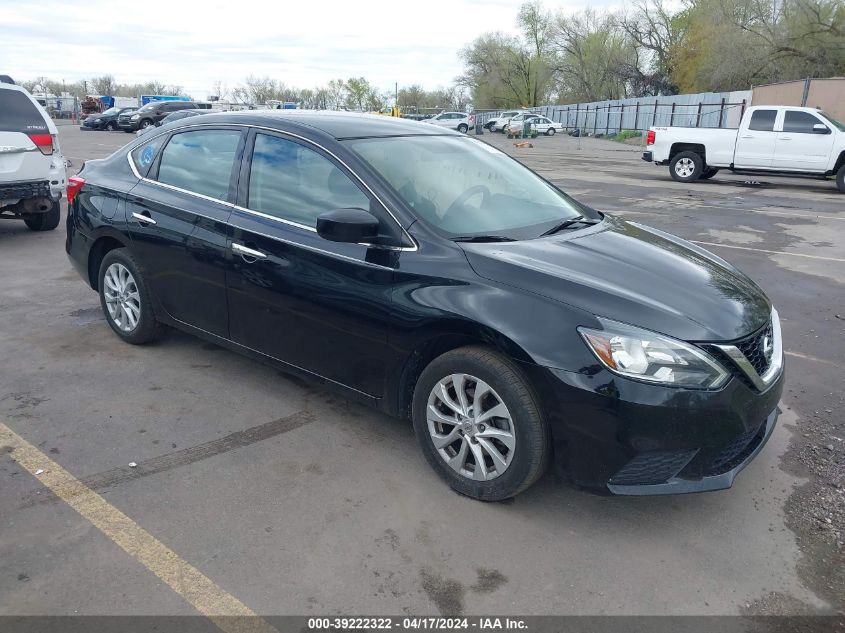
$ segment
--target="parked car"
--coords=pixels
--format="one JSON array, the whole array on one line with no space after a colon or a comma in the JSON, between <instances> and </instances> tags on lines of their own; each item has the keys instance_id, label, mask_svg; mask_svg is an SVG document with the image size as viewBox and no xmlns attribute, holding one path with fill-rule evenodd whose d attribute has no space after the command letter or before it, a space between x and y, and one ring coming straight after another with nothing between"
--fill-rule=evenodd
<instances>
[{"instance_id":1,"label":"parked car","mask_svg":"<svg viewBox=\"0 0 845 633\"><path fill-rule=\"evenodd\" d=\"M59 145L56 126L47 113L27 90L13 83L9 76L0 76L0 218L22 219L28 228L34 231L44 231L56 229L60 220L60 200L66 187L66 172L65 161Z\"/></svg>"},{"instance_id":2,"label":"parked car","mask_svg":"<svg viewBox=\"0 0 845 633\"><path fill-rule=\"evenodd\" d=\"M721 168L737 173L758 174L776 174L782 176L813 176L825 178L835 177L838 189L845 194L845 124L814 108L783 106L754 106L745 111L737 130L675 127L651 127L647 134L647 148L642 159L660 165L668 165L670 175L674 180L685 183L714 177Z\"/></svg>"},{"instance_id":3,"label":"parked car","mask_svg":"<svg viewBox=\"0 0 845 633\"><path fill-rule=\"evenodd\" d=\"M488 121L485 127L491 131L496 132L504 130L504 126L514 117L525 112L524 110L511 110L504 112L500 115Z\"/></svg>"},{"instance_id":4,"label":"parked car","mask_svg":"<svg viewBox=\"0 0 845 633\"><path fill-rule=\"evenodd\" d=\"M555 122L541 115L531 114L519 114L510 119L505 126L505 132L509 135L521 135L526 122L530 124L533 130L540 134L551 136L559 131L563 131L563 124Z\"/></svg>"},{"instance_id":5,"label":"parked car","mask_svg":"<svg viewBox=\"0 0 845 633\"><path fill-rule=\"evenodd\" d=\"M423 121L424 122L465 133L471 128L475 127L475 115L461 112L442 112L439 114Z\"/></svg>"},{"instance_id":6,"label":"parked car","mask_svg":"<svg viewBox=\"0 0 845 633\"><path fill-rule=\"evenodd\" d=\"M211 109L209 104L186 101L155 101L147 104L138 109L121 114L118 119L118 126L126 132L133 132L157 124L166 116L175 111L191 109Z\"/></svg>"},{"instance_id":7,"label":"parked car","mask_svg":"<svg viewBox=\"0 0 845 633\"><path fill-rule=\"evenodd\" d=\"M308 378L411 422L428 463L454 490L481 500L498 500L514 496L536 481L551 460L577 484L616 494L658 494L726 489L766 442L775 426L784 378L780 323L769 299L750 278L703 248L666 233L599 212L576 201L514 159L476 138L395 118L331 112L255 111L212 115L176 123L139 138L108 158L88 161L70 184L66 250L85 282L97 291L109 327L122 340L135 345L154 341L168 325Z\"/></svg>"},{"instance_id":8,"label":"parked car","mask_svg":"<svg viewBox=\"0 0 845 633\"><path fill-rule=\"evenodd\" d=\"M210 109L193 109L191 110L179 110L171 113L166 116L160 121L153 126L148 126L137 131L136 130L136 135L141 136L155 129L155 127L159 127L175 121L212 112Z\"/></svg>"},{"instance_id":9,"label":"parked car","mask_svg":"<svg viewBox=\"0 0 845 633\"><path fill-rule=\"evenodd\" d=\"M118 130L118 118L120 114L136 110L133 108L126 107L120 108L116 107L112 107L101 113L90 114L83 122L80 127L95 130Z\"/></svg>"}]
</instances>

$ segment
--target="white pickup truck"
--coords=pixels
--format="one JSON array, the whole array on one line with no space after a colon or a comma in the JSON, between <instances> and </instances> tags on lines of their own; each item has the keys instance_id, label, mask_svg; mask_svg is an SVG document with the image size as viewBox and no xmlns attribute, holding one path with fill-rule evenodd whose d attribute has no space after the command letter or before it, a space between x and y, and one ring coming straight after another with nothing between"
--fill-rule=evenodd
<instances>
[{"instance_id":1,"label":"white pickup truck","mask_svg":"<svg viewBox=\"0 0 845 633\"><path fill-rule=\"evenodd\" d=\"M838 189L845 194L845 124L837 121L818 109L803 107L771 106L756 106L748 109L744 114L737 130L676 127L651 127L647 134L647 147L642 159L660 165L668 165L671 177L676 181L685 182L712 178L721 168L740 173L826 178L835 177Z\"/></svg>"}]
</instances>

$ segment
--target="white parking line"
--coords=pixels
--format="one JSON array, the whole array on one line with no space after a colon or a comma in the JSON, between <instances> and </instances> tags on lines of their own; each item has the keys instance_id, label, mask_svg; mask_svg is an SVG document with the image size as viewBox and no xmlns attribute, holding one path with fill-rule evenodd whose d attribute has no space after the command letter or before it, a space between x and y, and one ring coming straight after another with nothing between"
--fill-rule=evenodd
<instances>
[{"instance_id":1,"label":"white parking line","mask_svg":"<svg viewBox=\"0 0 845 633\"><path fill-rule=\"evenodd\" d=\"M725 244L700 241L696 240L689 240L692 242L701 245L759 252L777 255L784 255L830 261L845 263L845 259L806 254L781 251L777 251Z\"/></svg>"}]
</instances>

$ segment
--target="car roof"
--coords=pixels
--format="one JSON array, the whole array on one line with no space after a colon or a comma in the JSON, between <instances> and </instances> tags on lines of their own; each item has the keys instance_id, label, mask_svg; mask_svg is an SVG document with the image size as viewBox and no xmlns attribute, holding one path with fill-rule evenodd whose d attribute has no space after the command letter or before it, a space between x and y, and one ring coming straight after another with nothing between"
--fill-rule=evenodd
<instances>
[{"instance_id":1,"label":"car roof","mask_svg":"<svg viewBox=\"0 0 845 633\"><path fill-rule=\"evenodd\" d=\"M275 110L247 110L235 112L213 113L203 117L203 125L211 122L223 124L231 123L261 126L283 130L295 128L316 130L337 139L422 135L455 135L459 133L436 126L425 125L417 121L379 115L325 110L321 111L273 109Z\"/></svg>"}]
</instances>

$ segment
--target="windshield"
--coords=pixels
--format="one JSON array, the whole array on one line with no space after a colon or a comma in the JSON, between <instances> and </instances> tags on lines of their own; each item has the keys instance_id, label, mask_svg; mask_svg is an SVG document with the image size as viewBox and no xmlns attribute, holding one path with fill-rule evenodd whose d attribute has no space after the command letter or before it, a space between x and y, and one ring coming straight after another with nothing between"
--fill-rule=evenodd
<instances>
[{"instance_id":1,"label":"windshield","mask_svg":"<svg viewBox=\"0 0 845 633\"><path fill-rule=\"evenodd\" d=\"M145 112L157 109L161 104L161 102L149 102L140 108L139 111Z\"/></svg>"},{"instance_id":2,"label":"windshield","mask_svg":"<svg viewBox=\"0 0 845 633\"><path fill-rule=\"evenodd\" d=\"M828 114L824 112L820 112L820 114L841 131L845 132L845 124L835 119Z\"/></svg>"},{"instance_id":3,"label":"windshield","mask_svg":"<svg viewBox=\"0 0 845 633\"><path fill-rule=\"evenodd\" d=\"M102 115L110 115L117 114L120 110L119 108L113 107L109 108L102 113Z\"/></svg>"},{"instance_id":4,"label":"windshield","mask_svg":"<svg viewBox=\"0 0 845 633\"><path fill-rule=\"evenodd\" d=\"M597 214L569 198L518 162L487 144L475 139L453 136L416 136L355 139L344 142L390 184L416 215L449 237L493 235L516 239L536 238L555 224L584 215L596 219Z\"/></svg>"}]
</instances>

